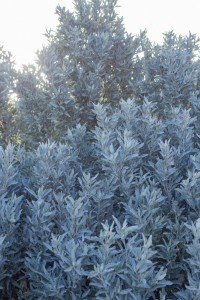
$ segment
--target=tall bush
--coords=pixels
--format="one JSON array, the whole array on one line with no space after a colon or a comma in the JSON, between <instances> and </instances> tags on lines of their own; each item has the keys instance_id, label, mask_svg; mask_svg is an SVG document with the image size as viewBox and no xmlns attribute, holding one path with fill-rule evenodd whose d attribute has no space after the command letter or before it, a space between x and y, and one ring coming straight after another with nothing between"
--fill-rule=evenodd
<instances>
[{"instance_id":1,"label":"tall bush","mask_svg":"<svg viewBox=\"0 0 200 300\"><path fill-rule=\"evenodd\" d=\"M79 122L82 124L87 124L90 128L94 126L95 120L92 109L94 103L107 102L112 103L112 106L117 106L121 98L126 99L134 94L134 88L140 76L140 68L138 56L141 51L140 40L140 36L134 37L126 32L123 23L123 19L118 16L115 9L117 4L117 0L107 1L101 1L97 0L89 1L84 1L76 0L74 3L74 13L58 6L56 12L59 22L56 31L47 32L48 45L38 52L38 58L36 63L36 67L30 66L21 71L18 77L16 93L17 92L19 99L20 128L21 140L33 147L47 138L51 138L58 141L62 141L67 129L75 125Z\"/></svg>"}]
</instances>

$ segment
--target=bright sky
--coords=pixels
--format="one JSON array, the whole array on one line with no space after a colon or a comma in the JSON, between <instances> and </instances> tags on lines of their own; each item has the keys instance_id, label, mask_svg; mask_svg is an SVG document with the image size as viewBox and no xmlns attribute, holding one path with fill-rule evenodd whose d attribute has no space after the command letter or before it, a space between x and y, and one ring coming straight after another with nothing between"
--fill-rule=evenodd
<instances>
[{"instance_id":1,"label":"bright sky","mask_svg":"<svg viewBox=\"0 0 200 300\"><path fill-rule=\"evenodd\" d=\"M11 51L14 56L18 67L29 62L33 62L36 50L41 48L42 44L46 44L44 34L46 29L55 28L57 23L57 18L54 12L57 3L71 10L73 9L72 0L0 0L0 43L4 45L7 50ZM188 34L189 31L196 33L200 36L200 0L192 0L188 1L180 0L118 0L119 7L118 10L119 15L124 17L124 23L127 31L133 34L139 33L140 29L148 29L148 35L152 41L158 42L162 41L162 33L173 29L178 34Z\"/></svg>"}]
</instances>

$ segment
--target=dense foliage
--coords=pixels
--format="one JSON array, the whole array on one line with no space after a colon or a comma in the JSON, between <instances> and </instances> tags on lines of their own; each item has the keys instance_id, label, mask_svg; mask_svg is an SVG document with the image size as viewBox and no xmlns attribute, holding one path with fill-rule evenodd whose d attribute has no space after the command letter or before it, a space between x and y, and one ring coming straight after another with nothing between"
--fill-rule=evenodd
<instances>
[{"instance_id":1,"label":"dense foliage","mask_svg":"<svg viewBox=\"0 0 200 300\"><path fill-rule=\"evenodd\" d=\"M5 50L1 45L0 50L0 144L6 144L16 132L13 127L15 117L12 117L15 112L15 106L12 102L11 91L13 90L14 86L14 81L16 77L16 72L14 69L14 64L11 53L6 51Z\"/></svg>"},{"instance_id":2,"label":"dense foliage","mask_svg":"<svg viewBox=\"0 0 200 300\"><path fill-rule=\"evenodd\" d=\"M25 67L19 72L15 71L11 54L0 48L0 59L0 184L0 299L49 299L53 299L167 300L198 300L200 296L200 145L200 106L199 95L200 79L199 56L199 40L195 35L177 36L172 32L165 33L163 45L152 44L143 31L136 38L126 33L122 20L116 13L117 0L74 0L76 12L72 13L58 6L59 25L55 32L47 33L49 45L38 52L38 60L35 65Z\"/></svg>"}]
</instances>

